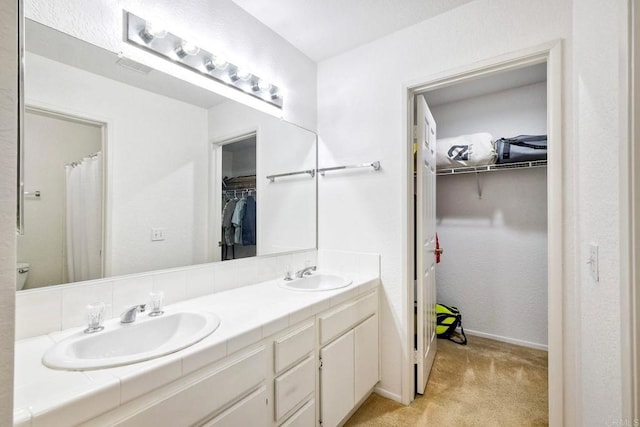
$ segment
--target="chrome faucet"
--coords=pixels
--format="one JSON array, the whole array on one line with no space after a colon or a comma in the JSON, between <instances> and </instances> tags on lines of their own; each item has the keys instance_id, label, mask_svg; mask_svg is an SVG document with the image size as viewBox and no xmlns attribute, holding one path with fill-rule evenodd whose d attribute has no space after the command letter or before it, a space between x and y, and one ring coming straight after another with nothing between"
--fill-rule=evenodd
<instances>
[{"instance_id":1,"label":"chrome faucet","mask_svg":"<svg viewBox=\"0 0 640 427\"><path fill-rule=\"evenodd\" d=\"M131 323L135 321L136 320L136 316L138 312L144 312L146 307L146 304L142 304L138 305L135 305L125 310L120 316L120 322L123 323Z\"/></svg>"},{"instance_id":2,"label":"chrome faucet","mask_svg":"<svg viewBox=\"0 0 640 427\"><path fill-rule=\"evenodd\" d=\"M295 275L296 278L301 278L306 275L311 275L311 271L316 271L317 267L315 266L304 267L303 269L296 272Z\"/></svg>"}]
</instances>

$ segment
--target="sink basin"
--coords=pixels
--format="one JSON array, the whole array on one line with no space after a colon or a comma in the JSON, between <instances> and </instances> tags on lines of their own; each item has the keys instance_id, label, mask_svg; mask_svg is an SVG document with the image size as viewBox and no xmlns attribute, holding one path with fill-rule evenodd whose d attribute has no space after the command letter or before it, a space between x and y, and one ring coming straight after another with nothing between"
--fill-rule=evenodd
<instances>
[{"instance_id":1,"label":"sink basin","mask_svg":"<svg viewBox=\"0 0 640 427\"><path fill-rule=\"evenodd\" d=\"M87 370L120 366L152 359L178 351L196 343L212 333L219 327L220 319L215 314L202 312L179 312L155 318L139 316L136 322L128 324L122 324L115 320L110 324L105 325L105 331L87 334L81 331L59 342L44 354L42 361L45 366L55 369L83 371Z\"/></svg>"},{"instance_id":2,"label":"sink basin","mask_svg":"<svg viewBox=\"0 0 640 427\"><path fill-rule=\"evenodd\" d=\"M306 276L302 278L297 278L291 281L282 281L281 286L287 289L302 291L325 291L342 288L348 286L352 283L352 280L335 274L322 273L318 273L310 276Z\"/></svg>"}]
</instances>

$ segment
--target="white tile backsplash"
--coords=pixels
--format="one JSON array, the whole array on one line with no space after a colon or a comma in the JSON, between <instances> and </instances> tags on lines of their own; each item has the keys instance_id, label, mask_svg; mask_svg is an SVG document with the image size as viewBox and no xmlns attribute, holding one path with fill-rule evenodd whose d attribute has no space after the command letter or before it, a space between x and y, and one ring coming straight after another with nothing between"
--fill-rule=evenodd
<instances>
[{"instance_id":1,"label":"white tile backsplash","mask_svg":"<svg viewBox=\"0 0 640 427\"><path fill-rule=\"evenodd\" d=\"M107 305L105 319L116 317L126 308L136 304L149 304L149 293L153 290L162 290L165 294L165 305L185 300L277 278L284 277L285 266L289 265L294 272L304 267L307 261L317 266L319 259L316 249L297 253L244 259L206 264L149 273L132 275L93 281L26 291L17 293L16 300L16 339L23 339L82 325L86 322L86 306L89 302L102 301Z\"/></svg>"},{"instance_id":2,"label":"white tile backsplash","mask_svg":"<svg viewBox=\"0 0 640 427\"><path fill-rule=\"evenodd\" d=\"M154 291L163 291L164 295L163 304L166 305L181 301L187 299L187 271L181 270L153 275L153 283L152 287Z\"/></svg>"},{"instance_id":3,"label":"white tile backsplash","mask_svg":"<svg viewBox=\"0 0 640 427\"><path fill-rule=\"evenodd\" d=\"M227 262L222 262L215 264L214 277L214 292L216 293L246 285L245 280L243 280L242 286L239 281L239 274L246 275L243 268L237 269L238 261L229 261ZM251 263L242 261L242 265L251 265Z\"/></svg>"},{"instance_id":4,"label":"white tile backsplash","mask_svg":"<svg viewBox=\"0 0 640 427\"><path fill-rule=\"evenodd\" d=\"M105 320L112 317L113 303L113 285L111 281L99 283L87 284L70 286L62 289L62 330L73 327L82 326L87 324L87 312L86 308L89 303L102 302L105 304Z\"/></svg>"},{"instance_id":5,"label":"white tile backsplash","mask_svg":"<svg viewBox=\"0 0 640 427\"><path fill-rule=\"evenodd\" d=\"M149 295L153 288L153 275L144 275L142 276L127 276L114 280L113 285L113 317L118 316L131 306L138 304L148 304L150 299Z\"/></svg>"},{"instance_id":6,"label":"white tile backsplash","mask_svg":"<svg viewBox=\"0 0 640 427\"><path fill-rule=\"evenodd\" d=\"M210 294L214 292L214 284L215 264L200 265L196 268L187 269L186 296L187 299L194 298Z\"/></svg>"},{"instance_id":7,"label":"white tile backsplash","mask_svg":"<svg viewBox=\"0 0 640 427\"><path fill-rule=\"evenodd\" d=\"M55 289L48 289L19 292L16 295L16 327L15 334L17 340L34 336L45 334L49 332L61 329L62 295L62 290L58 287Z\"/></svg>"}]
</instances>

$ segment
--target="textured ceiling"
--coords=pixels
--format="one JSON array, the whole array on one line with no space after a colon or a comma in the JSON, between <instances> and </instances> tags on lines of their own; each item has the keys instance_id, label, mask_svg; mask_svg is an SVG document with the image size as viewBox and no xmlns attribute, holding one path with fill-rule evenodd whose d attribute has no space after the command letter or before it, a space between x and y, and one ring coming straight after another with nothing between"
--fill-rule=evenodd
<instances>
[{"instance_id":1,"label":"textured ceiling","mask_svg":"<svg viewBox=\"0 0 640 427\"><path fill-rule=\"evenodd\" d=\"M459 6L473 0L269 0L232 0L238 5L288 41L314 61L319 61L336 55Z\"/></svg>"}]
</instances>

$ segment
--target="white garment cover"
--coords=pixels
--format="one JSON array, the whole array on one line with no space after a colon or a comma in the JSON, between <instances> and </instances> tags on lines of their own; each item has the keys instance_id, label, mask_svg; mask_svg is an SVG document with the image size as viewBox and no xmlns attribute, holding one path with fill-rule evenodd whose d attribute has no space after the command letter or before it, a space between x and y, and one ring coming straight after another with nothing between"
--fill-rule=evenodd
<instances>
[{"instance_id":1,"label":"white garment cover","mask_svg":"<svg viewBox=\"0 0 640 427\"><path fill-rule=\"evenodd\" d=\"M476 166L496 163L496 155L495 146L492 135L488 133L474 133L476 134L462 135L457 137L437 139L436 144L436 164L438 168L452 168L468 166Z\"/></svg>"},{"instance_id":2,"label":"white garment cover","mask_svg":"<svg viewBox=\"0 0 640 427\"><path fill-rule=\"evenodd\" d=\"M99 151L96 156L85 158L75 166L66 165L66 253L68 280L72 282L100 278L102 274L102 241L103 159L102 155Z\"/></svg>"}]
</instances>

